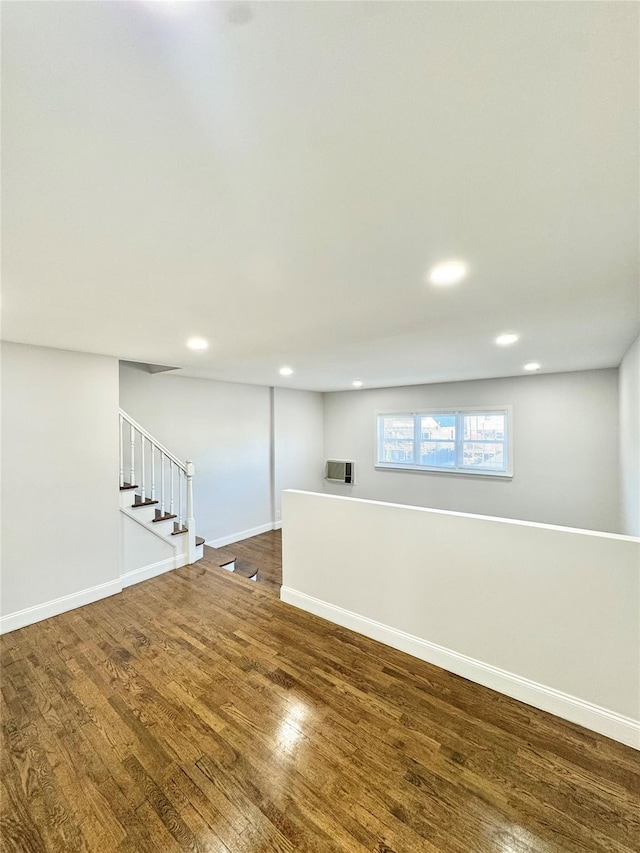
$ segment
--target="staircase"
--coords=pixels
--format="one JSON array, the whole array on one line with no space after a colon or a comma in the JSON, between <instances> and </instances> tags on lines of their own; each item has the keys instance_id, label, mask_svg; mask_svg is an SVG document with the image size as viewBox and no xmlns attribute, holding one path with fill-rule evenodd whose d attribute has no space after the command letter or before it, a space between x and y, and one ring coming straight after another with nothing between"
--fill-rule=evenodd
<instances>
[{"instance_id":1,"label":"staircase","mask_svg":"<svg viewBox=\"0 0 640 853\"><path fill-rule=\"evenodd\" d=\"M204 557L202 561L203 567L218 569L223 569L229 572L233 572L237 577L241 577L253 581L257 581L258 575L258 567L251 561L237 558L228 548L215 549L209 546L204 546Z\"/></svg>"},{"instance_id":2,"label":"staircase","mask_svg":"<svg viewBox=\"0 0 640 853\"><path fill-rule=\"evenodd\" d=\"M131 585L175 568L196 562L203 557L204 539L196 537L193 510L193 483L194 467L191 462L182 462L121 409L119 413L120 438L121 575L123 586Z\"/></svg>"}]
</instances>

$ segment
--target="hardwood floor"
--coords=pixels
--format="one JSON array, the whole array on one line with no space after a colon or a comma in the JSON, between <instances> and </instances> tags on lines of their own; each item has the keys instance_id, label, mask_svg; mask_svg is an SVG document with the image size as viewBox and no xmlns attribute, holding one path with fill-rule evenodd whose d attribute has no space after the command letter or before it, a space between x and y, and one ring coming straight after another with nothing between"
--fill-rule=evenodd
<instances>
[{"instance_id":1,"label":"hardwood floor","mask_svg":"<svg viewBox=\"0 0 640 853\"><path fill-rule=\"evenodd\" d=\"M553 853L557 851L628 853L640 851L640 757L639 753L302 612L276 600L281 554L278 534L268 533L232 547L235 556L259 563L261 582L246 581L202 562L126 589L123 593L2 637L2 851L161 853L175 851L369 853Z\"/></svg>"}]
</instances>

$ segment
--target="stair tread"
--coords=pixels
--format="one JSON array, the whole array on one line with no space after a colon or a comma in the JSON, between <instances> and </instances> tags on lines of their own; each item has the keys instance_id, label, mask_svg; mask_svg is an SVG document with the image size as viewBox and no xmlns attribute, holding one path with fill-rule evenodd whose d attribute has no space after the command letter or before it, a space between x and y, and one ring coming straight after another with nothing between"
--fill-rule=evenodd
<instances>
[{"instance_id":1,"label":"stair tread","mask_svg":"<svg viewBox=\"0 0 640 853\"><path fill-rule=\"evenodd\" d=\"M139 488L139 486L138 485L130 484L125 482L120 487L120 491L123 491L135 489Z\"/></svg>"},{"instance_id":2,"label":"stair tread","mask_svg":"<svg viewBox=\"0 0 640 853\"><path fill-rule=\"evenodd\" d=\"M254 564L249 561L240 559L241 560L236 560L234 574L243 577L251 579L253 577L258 574L258 568Z\"/></svg>"},{"instance_id":3,"label":"stair tread","mask_svg":"<svg viewBox=\"0 0 640 853\"><path fill-rule=\"evenodd\" d=\"M170 535L180 535L188 532L188 528L184 527L180 529L175 529ZM196 536L196 547L204 544L205 541L204 538ZM168 516L173 518L177 516L175 516ZM155 519L158 520L164 520L162 519Z\"/></svg>"},{"instance_id":4,"label":"stair tread","mask_svg":"<svg viewBox=\"0 0 640 853\"><path fill-rule=\"evenodd\" d=\"M135 502L132 506L132 508L136 508L150 506L158 504L158 500L154 500L146 499L148 500L137 502Z\"/></svg>"},{"instance_id":5,"label":"stair tread","mask_svg":"<svg viewBox=\"0 0 640 853\"><path fill-rule=\"evenodd\" d=\"M233 561L236 559L234 552L225 547L219 548L213 548L210 546L205 545L205 553L210 560L218 562L220 566Z\"/></svg>"},{"instance_id":6,"label":"stair tread","mask_svg":"<svg viewBox=\"0 0 640 853\"><path fill-rule=\"evenodd\" d=\"M153 523L164 521L176 518L178 516L175 514L167 514L163 515L158 515L153 519Z\"/></svg>"}]
</instances>

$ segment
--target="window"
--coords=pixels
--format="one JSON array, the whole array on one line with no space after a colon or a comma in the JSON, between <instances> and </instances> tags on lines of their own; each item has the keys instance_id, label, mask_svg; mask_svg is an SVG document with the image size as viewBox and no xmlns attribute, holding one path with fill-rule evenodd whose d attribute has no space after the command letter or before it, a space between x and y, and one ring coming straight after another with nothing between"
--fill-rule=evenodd
<instances>
[{"instance_id":1,"label":"window","mask_svg":"<svg viewBox=\"0 0 640 853\"><path fill-rule=\"evenodd\" d=\"M377 415L377 439L376 466L379 467L501 476L511 476L510 408L504 407L499 409L462 409L446 411L382 414Z\"/></svg>"}]
</instances>

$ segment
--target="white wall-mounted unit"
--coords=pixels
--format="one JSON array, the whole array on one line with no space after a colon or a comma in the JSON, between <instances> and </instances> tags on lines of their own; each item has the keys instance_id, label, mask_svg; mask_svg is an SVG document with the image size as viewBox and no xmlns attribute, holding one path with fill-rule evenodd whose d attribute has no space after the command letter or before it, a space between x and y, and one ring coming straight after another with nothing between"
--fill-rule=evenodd
<instances>
[{"instance_id":1,"label":"white wall-mounted unit","mask_svg":"<svg viewBox=\"0 0 640 853\"><path fill-rule=\"evenodd\" d=\"M325 479L329 481L344 484L351 485L355 484L355 461L349 460L327 460L325 464Z\"/></svg>"}]
</instances>

